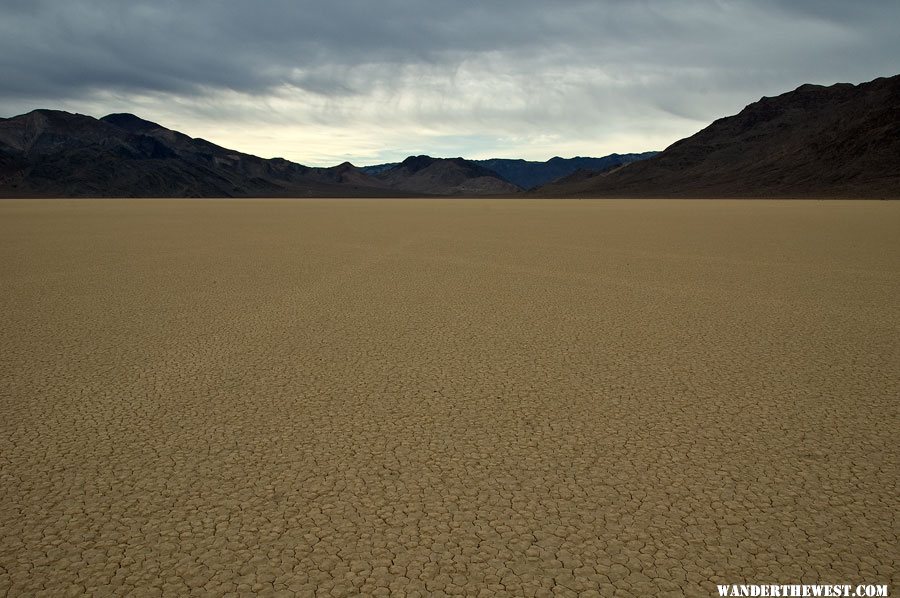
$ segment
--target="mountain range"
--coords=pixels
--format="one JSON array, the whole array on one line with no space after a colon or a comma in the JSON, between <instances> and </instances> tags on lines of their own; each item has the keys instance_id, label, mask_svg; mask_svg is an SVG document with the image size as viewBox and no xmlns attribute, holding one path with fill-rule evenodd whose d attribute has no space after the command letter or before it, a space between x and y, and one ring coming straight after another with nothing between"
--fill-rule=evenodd
<instances>
[{"instance_id":1,"label":"mountain range","mask_svg":"<svg viewBox=\"0 0 900 598\"><path fill-rule=\"evenodd\" d=\"M27 114L0 121L0 196L123 197L184 197L394 195L376 180L346 164L331 168L311 168L282 159L265 159L221 147L202 139L196 139L129 114L114 114L98 119L83 115L51 110L36 110Z\"/></svg>"},{"instance_id":2,"label":"mountain range","mask_svg":"<svg viewBox=\"0 0 900 598\"><path fill-rule=\"evenodd\" d=\"M598 173L632 162L649 158L660 152L651 151L642 153L614 154L598 158L590 157L576 157L570 158L554 157L544 162L519 159L504 159L498 158L478 160L471 160L470 162L484 167L522 189L529 190L561 179L578 171ZM359 167L362 171L376 176L399 165L398 162Z\"/></svg>"},{"instance_id":3,"label":"mountain range","mask_svg":"<svg viewBox=\"0 0 900 598\"><path fill-rule=\"evenodd\" d=\"M410 157L400 163L373 175L377 179L390 188L411 193L435 195L482 195L515 194L523 189L502 178L495 172L462 158L442 159L421 155Z\"/></svg>"},{"instance_id":4,"label":"mountain range","mask_svg":"<svg viewBox=\"0 0 900 598\"><path fill-rule=\"evenodd\" d=\"M856 85L842 84L823 86L806 84L776 97L765 97L745 107L739 114L717 120L694 135L676 142L655 157L602 173L579 173L538 189L534 194L546 197L671 197L900 198L900 79L900 75Z\"/></svg>"},{"instance_id":5,"label":"mountain range","mask_svg":"<svg viewBox=\"0 0 900 598\"><path fill-rule=\"evenodd\" d=\"M0 196L129 197L239 197L461 195L518 194L522 188L480 164L460 158L434 158L427 156L412 156L401 163L375 168L358 168L347 162L331 168L312 168L279 158L265 159L222 147L202 139L194 138L130 114L113 114L97 119L84 115L43 109L0 121Z\"/></svg>"},{"instance_id":6,"label":"mountain range","mask_svg":"<svg viewBox=\"0 0 900 598\"><path fill-rule=\"evenodd\" d=\"M503 159L477 160L412 156L402 162L358 168L348 163L329 168L313 168L279 158L263 159L182 134L131 114L113 114L100 118L46 109L0 120L0 197L245 197L483 195L554 197L900 197L900 75L860 84L802 85L793 91L751 103L738 114L717 120L706 128L658 153L614 154L601 158L554 158L545 162Z\"/></svg>"},{"instance_id":7,"label":"mountain range","mask_svg":"<svg viewBox=\"0 0 900 598\"><path fill-rule=\"evenodd\" d=\"M225 148L202 139L194 138L130 114L113 114L99 118L53 110L37 110L24 115L0 120L0 196L108 196L209 197L449 195L510 195L519 193L525 188L477 162L458 158L409 157L401 163L358 168L347 162L331 168L312 168L278 158L265 159ZM566 174L581 166L603 169L618 165L631 158L617 155L604 158L555 159L546 163L502 160L492 162L517 164L520 176L529 174L519 163ZM542 180L553 180L541 172Z\"/></svg>"}]
</instances>

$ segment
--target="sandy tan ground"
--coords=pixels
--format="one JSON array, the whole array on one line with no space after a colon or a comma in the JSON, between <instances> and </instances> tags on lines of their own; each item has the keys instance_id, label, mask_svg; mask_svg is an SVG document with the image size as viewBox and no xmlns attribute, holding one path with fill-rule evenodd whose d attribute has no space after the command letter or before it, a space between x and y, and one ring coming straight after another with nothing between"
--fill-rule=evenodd
<instances>
[{"instance_id":1,"label":"sandy tan ground","mask_svg":"<svg viewBox=\"0 0 900 598\"><path fill-rule=\"evenodd\" d=\"M898 592L900 329L900 202L331 200L289 201L160 201L3 201L0 211L0 596L125 595L525 595L710 596L716 583L891 583Z\"/></svg>"}]
</instances>

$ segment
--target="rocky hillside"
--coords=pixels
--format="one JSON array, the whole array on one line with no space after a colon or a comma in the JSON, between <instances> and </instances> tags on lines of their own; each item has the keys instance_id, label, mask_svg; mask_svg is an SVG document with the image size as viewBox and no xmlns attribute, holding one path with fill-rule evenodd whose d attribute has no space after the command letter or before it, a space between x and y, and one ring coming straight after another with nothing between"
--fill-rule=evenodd
<instances>
[{"instance_id":1,"label":"rocky hillside","mask_svg":"<svg viewBox=\"0 0 900 598\"><path fill-rule=\"evenodd\" d=\"M650 158L660 152L652 152L624 154L611 154L600 158L586 157L563 158L555 157L544 162L538 161L528 161L520 159L500 159L474 160L473 162L492 170L505 179L525 189L530 189L553 182L570 175L579 170L589 172L603 172L623 165L632 162Z\"/></svg>"},{"instance_id":2,"label":"rocky hillside","mask_svg":"<svg viewBox=\"0 0 900 598\"><path fill-rule=\"evenodd\" d=\"M749 105L737 115L719 119L693 136L677 142L655 157L600 174L581 173L537 190L536 195L552 197L699 197L900 198L900 79L899 75L858 85L838 84L830 86L806 85L776 97L765 97Z\"/></svg>"},{"instance_id":3,"label":"rocky hillside","mask_svg":"<svg viewBox=\"0 0 900 598\"><path fill-rule=\"evenodd\" d=\"M473 162L459 158L442 159L423 156L411 156L399 164L376 174L375 178L391 188L401 191L433 195L484 195L515 194L520 192L521 188L500 177L497 173Z\"/></svg>"},{"instance_id":4,"label":"rocky hillside","mask_svg":"<svg viewBox=\"0 0 900 598\"><path fill-rule=\"evenodd\" d=\"M130 114L114 114L98 119L83 115L51 110L37 110L24 115L0 120L0 196L118 197L226 197L391 195L397 192L385 189L385 184L346 164L331 168L312 168L281 159L265 159L224 148L204 140L193 138Z\"/></svg>"}]
</instances>

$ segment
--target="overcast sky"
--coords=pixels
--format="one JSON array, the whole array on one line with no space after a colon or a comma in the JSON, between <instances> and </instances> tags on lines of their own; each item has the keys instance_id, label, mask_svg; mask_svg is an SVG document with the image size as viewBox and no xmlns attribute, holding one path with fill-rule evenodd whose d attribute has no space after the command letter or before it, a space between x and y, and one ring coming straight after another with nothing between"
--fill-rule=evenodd
<instances>
[{"instance_id":1,"label":"overcast sky","mask_svg":"<svg viewBox=\"0 0 900 598\"><path fill-rule=\"evenodd\" d=\"M219 144L266 157L280 156L310 165L331 165L348 160L360 165L396 160L419 152L437 156L548 158L658 150L765 95L776 95L805 83L859 82L900 73L900 1L762 0L745 1L501 0L389 0L311 1L289 0L0 0L0 116L13 116L39 107L63 109L98 116L113 112L129 112Z\"/></svg>"}]
</instances>

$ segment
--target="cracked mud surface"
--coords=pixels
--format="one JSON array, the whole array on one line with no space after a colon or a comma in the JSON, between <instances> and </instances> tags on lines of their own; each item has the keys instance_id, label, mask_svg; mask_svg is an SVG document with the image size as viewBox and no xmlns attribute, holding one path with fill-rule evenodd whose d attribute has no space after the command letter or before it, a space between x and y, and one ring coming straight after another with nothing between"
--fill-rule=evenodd
<instances>
[{"instance_id":1,"label":"cracked mud surface","mask_svg":"<svg viewBox=\"0 0 900 598\"><path fill-rule=\"evenodd\" d=\"M331 200L287 201L161 201L3 201L0 210L0 595L269 596L422 595L549 596L710 596L716 583L890 583L898 589L900 320L900 202Z\"/></svg>"}]
</instances>

